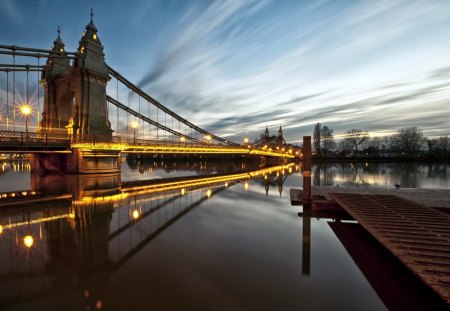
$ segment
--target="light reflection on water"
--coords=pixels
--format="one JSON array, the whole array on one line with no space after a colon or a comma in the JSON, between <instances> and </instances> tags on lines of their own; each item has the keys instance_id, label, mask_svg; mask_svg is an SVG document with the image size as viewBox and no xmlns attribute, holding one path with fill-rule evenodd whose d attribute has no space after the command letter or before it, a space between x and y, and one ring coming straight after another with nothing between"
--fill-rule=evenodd
<instances>
[{"instance_id":1,"label":"light reflection on water","mask_svg":"<svg viewBox=\"0 0 450 311\"><path fill-rule=\"evenodd\" d=\"M313 167L313 176L312 181L314 185L331 186L339 185L356 187L363 186L392 187L396 184L398 184L405 188L450 188L450 164L446 163L423 163L405 162L387 163L359 162L357 163L316 163Z\"/></svg>"},{"instance_id":2,"label":"light reflection on water","mask_svg":"<svg viewBox=\"0 0 450 311\"><path fill-rule=\"evenodd\" d=\"M163 163L163 168L146 164L144 169L138 165L130 170L124 162L127 179L112 174L105 176L53 176L44 178L26 177L19 172L9 171L0 176L1 191L15 179L29 181L14 191L32 188L48 195L70 193L73 198L0 209L0 307L17 309L42 308L57 310L104 309L241 309L317 309L324 310L347 309L381 310L386 309L382 301L329 226L328 219L310 219L310 234L303 236L306 221L296 215L302 208L290 206L288 188L301 186L301 175L295 165L278 170L263 171L249 180L249 171L259 171L254 167L244 167L248 172L241 173L242 164L233 166L229 175L226 166L212 163L196 163L192 172L187 165ZM129 182L155 173L161 183ZM188 174L194 177L187 183L171 182L166 178ZM305 239L311 243L308 259L304 255ZM219 175L219 180L210 180Z\"/></svg>"}]
</instances>

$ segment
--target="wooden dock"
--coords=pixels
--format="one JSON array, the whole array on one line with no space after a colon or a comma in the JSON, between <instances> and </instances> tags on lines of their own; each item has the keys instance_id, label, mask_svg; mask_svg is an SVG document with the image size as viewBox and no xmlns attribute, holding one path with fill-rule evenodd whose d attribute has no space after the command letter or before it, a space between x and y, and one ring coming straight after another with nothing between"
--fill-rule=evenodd
<instances>
[{"instance_id":1,"label":"wooden dock","mask_svg":"<svg viewBox=\"0 0 450 311\"><path fill-rule=\"evenodd\" d=\"M450 213L450 190L444 189L390 189L376 188L312 187L312 207L318 202L328 202L324 205L317 204L319 210L322 206L334 208L333 204L341 207L407 267L411 271L450 305ZM291 196L301 198L298 191L291 191Z\"/></svg>"}]
</instances>

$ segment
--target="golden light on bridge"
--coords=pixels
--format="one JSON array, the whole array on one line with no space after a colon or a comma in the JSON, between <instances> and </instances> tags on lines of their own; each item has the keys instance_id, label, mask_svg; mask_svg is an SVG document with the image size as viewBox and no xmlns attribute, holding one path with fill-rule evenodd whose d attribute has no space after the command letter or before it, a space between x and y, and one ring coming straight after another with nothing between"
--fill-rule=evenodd
<instances>
[{"instance_id":1,"label":"golden light on bridge","mask_svg":"<svg viewBox=\"0 0 450 311\"><path fill-rule=\"evenodd\" d=\"M179 142L185 142L186 140L186 138L182 136L182 138L181 136L179 140L181 141Z\"/></svg>"},{"instance_id":2,"label":"golden light on bridge","mask_svg":"<svg viewBox=\"0 0 450 311\"><path fill-rule=\"evenodd\" d=\"M3 231L3 228L0 224L0 235Z\"/></svg>"},{"instance_id":3,"label":"golden light on bridge","mask_svg":"<svg viewBox=\"0 0 450 311\"><path fill-rule=\"evenodd\" d=\"M136 120L133 120L130 125L132 125L130 126L134 129L138 128L139 124Z\"/></svg>"},{"instance_id":4,"label":"golden light on bridge","mask_svg":"<svg viewBox=\"0 0 450 311\"><path fill-rule=\"evenodd\" d=\"M249 139L247 138L248 137L244 138L244 144L248 144L249 143Z\"/></svg>"},{"instance_id":5,"label":"golden light on bridge","mask_svg":"<svg viewBox=\"0 0 450 311\"><path fill-rule=\"evenodd\" d=\"M181 195L185 195L186 194L186 190L187 189L183 188L181 190Z\"/></svg>"},{"instance_id":6,"label":"golden light on bridge","mask_svg":"<svg viewBox=\"0 0 450 311\"><path fill-rule=\"evenodd\" d=\"M248 190L249 186L248 182L245 182L244 187L246 192Z\"/></svg>"},{"instance_id":7,"label":"golden light on bridge","mask_svg":"<svg viewBox=\"0 0 450 311\"><path fill-rule=\"evenodd\" d=\"M135 144L136 140L136 130L139 126L139 123L135 120L133 120L130 125L131 127L132 129L133 127L133 141Z\"/></svg>"},{"instance_id":8,"label":"golden light on bridge","mask_svg":"<svg viewBox=\"0 0 450 311\"><path fill-rule=\"evenodd\" d=\"M29 116L32 112L31 106L30 106L27 104L22 104L24 105L20 106L20 112L25 116L26 128L26 133L28 133L28 124Z\"/></svg>"},{"instance_id":9,"label":"golden light on bridge","mask_svg":"<svg viewBox=\"0 0 450 311\"><path fill-rule=\"evenodd\" d=\"M32 110L30 106L27 104L25 104L20 107L20 109L21 113L26 116L30 114L31 114Z\"/></svg>"},{"instance_id":10,"label":"golden light on bridge","mask_svg":"<svg viewBox=\"0 0 450 311\"><path fill-rule=\"evenodd\" d=\"M28 236L25 236L23 240L24 244L26 247L31 248L34 242L34 240L32 236L30 235L26 235Z\"/></svg>"},{"instance_id":11,"label":"golden light on bridge","mask_svg":"<svg viewBox=\"0 0 450 311\"><path fill-rule=\"evenodd\" d=\"M209 143L211 140L211 136L210 135L206 135L205 138Z\"/></svg>"},{"instance_id":12,"label":"golden light on bridge","mask_svg":"<svg viewBox=\"0 0 450 311\"><path fill-rule=\"evenodd\" d=\"M134 219L138 219L140 216L140 212L138 210L134 210L132 213L133 220Z\"/></svg>"},{"instance_id":13,"label":"golden light on bridge","mask_svg":"<svg viewBox=\"0 0 450 311\"><path fill-rule=\"evenodd\" d=\"M212 194L212 190L210 189L208 189L206 193L207 197L210 198Z\"/></svg>"}]
</instances>

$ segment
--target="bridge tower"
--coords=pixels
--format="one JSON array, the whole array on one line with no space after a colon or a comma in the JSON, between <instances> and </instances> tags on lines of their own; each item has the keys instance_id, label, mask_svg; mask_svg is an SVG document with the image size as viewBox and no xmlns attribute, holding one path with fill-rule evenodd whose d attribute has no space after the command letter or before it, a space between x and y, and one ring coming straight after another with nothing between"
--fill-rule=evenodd
<instances>
[{"instance_id":1,"label":"bridge tower","mask_svg":"<svg viewBox=\"0 0 450 311\"><path fill-rule=\"evenodd\" d=\"M65 46L60 36L60 30L58 26L58 35L53 44L53 54L49 57L40 82L44 88L44 106L38 132L54 134L58 133L73 135L73 138L79 138L88 135L95 135L95 141L109 141L112 137L112 131L108 116L106 96L106 84L110 80L109 70L105 62L104 49L98 36L98 31L93 21L93 14L91 9L91 18L85 29L76 53L69 54L65 50ZM31 170L41 174L54 173L109 173L114 174L120 170L120 150L98 150L91 148L72 148L72 152L67 154L35 153L30 157Z\"/></svg>"},{"instance_id":2,"label":"bridge tower","mask_svg":"<svg viewBox=\"0 0 450 311\"><path fill-rule=\"evenodd\" d=\"M284 141L282 128L280 124L280 126L278 132L277 142L277 146L280 148L284 147L283 146L283 141Z\"/></svg>"},{"instance_id":3,"label":"bridge tower","mask_svg":"<svg viewBox=\"0 0 450 311\"><path fill-rule=\"evenodd\" d=\"M93 14L91 9L91 18L84 31L74 60L71 65L64 48L64 44L60 37L60 31L58 26L58 36L52 49L56 54L48 59L41 81L45 90L43 115L39 131L53 133L65 133L77 135L96 135L112 137L111 125L108 119L106 96L106 86L109 79L109 72L105 62L105 56L98 32L93 20Z\"/></svg>"}]
</instances>

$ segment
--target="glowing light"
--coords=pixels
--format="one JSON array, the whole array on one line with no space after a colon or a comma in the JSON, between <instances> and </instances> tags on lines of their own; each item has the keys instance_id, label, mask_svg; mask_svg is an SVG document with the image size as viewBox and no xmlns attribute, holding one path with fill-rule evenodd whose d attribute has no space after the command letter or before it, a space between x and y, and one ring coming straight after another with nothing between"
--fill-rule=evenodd
<instances>
[{"instance_id":1,"label":"glowing light","mask_svg":"<svg viewBox=\"0 0 450 311\"><path fill-rule=\"evenodd\" d=\"M248 182L245 182L244 187L246 191L248 190L249 186Z\"/></svg>"},{"instance_id":2,"label":"glowing light","mask_svg":"<svg viewBox=\"0 0 450 311\"><path fill-rule=\"evenodd\" d=\"M140 212L138 210L134 210L132 213L132 217L135 219L138 219L140 216Z\"/></svg>"},{"instance_id":3,"label":"glowing light","mask_svg":"<svg viewBox=\"0 0 450 311\"><path fill-rule=\"evenodd\" d=\"M130 124L133 129L134 129L138 128L139 124L136 120L135 120L130 123L132 124Z\"/></svg>"},{"instance_id":4,"label":"glowing light","mask_svg":"<svg viewBox=\"0 0 450 311\"><path fill-rule=\"evenodd\" d=\"M212 190L210 189L208 189L206 193L206 194L208 198L211 197L212 193Z\"/></svg>"},{"instance_id":5,"label":"glowing light","mask_svg":"<svg viewBox=\"0 0 450 311\"><path fill-rule=\"evenodd\" d=\"M61 47L60 52L63 53L64 51L63 47L62 49Z\"/></svg>"},{"instance_id":6,"label":"glowing light","mask_svg":"<svg viewBox=\"0 0 450 311\"><path fill-rule=\"evenodd\" d=\"M0 224L0 235L3 231L3 228Z\"/></svg>"},{"instance_id":7,"label":"glowing light","mask_svg":"<svg viewBox=\"0 0 450 311\"><path fill-rule=\"evenodd\" d=\"M267 175L264 175L264 179L267 180L268 179Z\"/></svg>"},{"instance_id":8,"label":"glowing light","mask_svg":"<svg viewBox=\"0 0 450 311\"><path fill-rule=\"evenodd\" d=\"M32 111L31 107L29 105L25 104L21 106L20 109L21 113L26 116L30 114Z\"/></svg>"},{"instance_id":9,"label":"glowing light","mask_svg":"<svg viewBox=\"0 0 450 311\"><path fill-rule=\"evenodd\" d=\"M30 235L28 235L24 237L23 242L24 240L24 245L29 248L31 248L34 242L33 237Z\"/></svg>"},{"instance_id":10,"label":"glowing light","mask_svg":"<svg viewBox=\"0 0 450 311\"><path fill-rule=\"evenodd\" d=\"M208 135L206 136L205 137L205 138L208 142L211 141L211 137L212 136Z\"/></svg>"},{"instance_id":11,"label":"glowing light","mask_svg":"<svg viewBox=\"0 0 450 311\"><path fill-rule=\"evenodd\" d=\"M184 137L180 137L180 142L185 142L186 140L186 138Z\"/></svg>"},{"instance_id":12,"label":"glowing light","mask_svg":"<svg viewBox=\"0 0 450 311\"><path fill-rule=\"evenodd\" d=\"M229 187L227 186L229 185L227 181L225 184L225 187Z\"/></svg>"},{"instance_id":13,"label":"glowing light","mask_svg":"<svg viewBox=\"0 0 450 311\"><path fill-rule=\"evenodd\" d=\"M244 139L244 143L247 144L248 144L249 140L247 137L245 138Z\"/></svg>"},{"instance_id":14,"label":"glowing light","mask_svg":"<svg viewBox=\"0 0 450 311\"><path fill-rule=\"evenodd\" d=\"M187 189L183 188L181 190L181 195L185 195L186 194L186 190Z\"/></svg>"},{"instance_id":15,"label":"glowing light","mask_svg":"<svg viewBox=\"0 0 450 311\"><path fill-rule=\"evenodd\" d=\"M97 40L97 36L94 32L93 37L94 38L92 39Z\"/></svg>"},{"instance_id":16,"label":"glowing light","mask_svg":"<svg viewBox=\"0 0 450 311\"><path fill-rule=\"evenodd\" d=\"M81 54L84 53L85 48L83 45L80 49L80 52Z\"/></svg>"}]
</instances>

